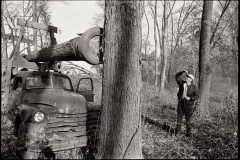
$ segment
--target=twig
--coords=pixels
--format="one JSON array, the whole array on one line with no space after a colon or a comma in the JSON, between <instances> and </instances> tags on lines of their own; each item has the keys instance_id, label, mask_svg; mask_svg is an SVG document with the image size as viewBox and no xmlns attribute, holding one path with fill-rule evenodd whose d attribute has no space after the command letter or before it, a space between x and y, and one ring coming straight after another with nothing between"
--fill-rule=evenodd
<instances>
[{"instance_id":1,"label":"twig","mask_svg":"<svg viewBox=\"0 0 240 160\"><path fill-rule=\"evenodd\" d=\"M129 142L127 147L124 153L123 158L124 159L128 150L128 148L129 148L131 144L133 139L134 139L135 135L137 135L137 134L141 129L141 113L139 114L138 127L137 126L136 130L130 140L130 142Z\"/></svg>"},{"instance_id":2,"label":"twig","mask_svg":"<svg viewBox=\"0 0 240 160\"><path fill-rule=\"evenodd\" d=\"M172 8L171 8L169 13L166 19L168 19L170 15L171 13L172 15L172 10L175 4L176 0L175 0L172 6ZM169 3L169 5L170 5L170 4Z\"/></svg>"},{"instance_id":3,"label":"twig","mask_svg":"<svg viewBox=\"0 0 240 160\"><path fill-rule=\"evenodd\" d=\"M13 150L13 146L14 147L13 145L11 149L14 155L17 159L19 159Z\"/></svg>"},{"instance_id":4,"label":"twig","mask_svg":"<svg viewBox=\"0 0 240 160\"><path fill-rule=\"evenodd\" d=\"M221 4L222 8L224 8L220 0L217 1Z\"/></svg>"}]
</instances>

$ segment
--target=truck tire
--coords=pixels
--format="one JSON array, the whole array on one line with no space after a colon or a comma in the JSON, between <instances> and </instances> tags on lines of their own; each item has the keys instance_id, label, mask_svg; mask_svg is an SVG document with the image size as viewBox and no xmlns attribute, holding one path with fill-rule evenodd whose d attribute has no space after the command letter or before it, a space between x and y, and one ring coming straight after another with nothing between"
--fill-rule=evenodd
<instances>
[{"instance_id":1,"label":"truck tire","mask_svg":"<svg viewBox=\"0 0 240 160\"><path fill-rule=\"evenodd\" d=\"M81 35L80 40L81 43L78 44L78 48L80 52L88 63L95 65L100 64L101 60L100 49L100 40L102 36L102 29L99 27L94 27L87 30ZM90 44L94 37L99 37L99 46L96 47L94 51L94 47Z\"/></svg>"},{"instance_id":2,"label":"truck tire","mask_svg":"<svg viewBox=\"0 0 240 160\"><path fill-rule=\"evenodd\" d=\"M37 159L39 155L39 154L34 152L30 152L25 149L20 150L18 151L19 153L20 159ZM19 127L18 130L18 139L21 140L24 138L25 138L26 134L26 129L24 123L22 122Z\"/></svg>"}]
</instances>

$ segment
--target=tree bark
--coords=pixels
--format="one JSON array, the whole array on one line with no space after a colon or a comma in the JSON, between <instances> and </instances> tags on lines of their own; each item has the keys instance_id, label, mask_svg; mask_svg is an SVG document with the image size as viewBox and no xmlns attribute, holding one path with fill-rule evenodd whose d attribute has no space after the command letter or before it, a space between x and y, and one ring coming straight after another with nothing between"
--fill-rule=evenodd
<instances>
[{"instance_id":1,"label":"tree bark","mask_svg":"<svg viewBox=\"0 0 240 160\"><path fill-rule=\"evenodd\" d=\"M78 43L80 43L80 37L77 37L61 44L55 45L57 46L52 46L45 48L42 49L38 51L32 52L32 53L25 56L26 59L31 62L39 62L58 61L70 61L79 60L83 60L83 56L82 58L78 50Z\"/></svg>"},{"instance_id":2,"label":"tree bark","mask_svg":"<svg viewBox=\"0 0 240 160\"><path fill-rule=\"evenodd\" d=\"M174 55L173 54L173 42L174 32L174 28L173 21L174 23L173 18L172 9L170 14L169 12L170 15L171 13L171 20L172 24L171 22L172 26L172 29L171 27L172 31L172 37L171 44L170 55L169 62L168 75L167 78L169 84L171 80L171 74L172 64L172 60ZM174 2L175 4L175 1Z\"/></svg>"},{"instance_id":3,"label":"tree bark","mask_svg":"<svg viewBox=\"0 0 240 160\"><path fill-rule=\"evenodd\" d=\"M104 64L102 101L103 107L102 112L100 129L102 134L100 134L100 143L98 149L97 159L138 159L142 158L141 118L140 101L141 78L139 61L141 46L141 25L143 14L143 1L118 1L112 0L110 1L105 1L105 5L104 42Z\"/></svg>"},{"instance_id":4,"label":"tree bark","mask_svg":"<svg viewBox=\"0 0 240 160\"><path fill-rule=\"evenodd\" d=\"M211 78L211 73L212 73L209 62L210 48L211 25L212 15L213 1L210 1L204 0L201 27L200 37L199 56L199 83L200 103L200 117L203 118L208 116L209 114L208 101L209 103L209 94Z\"/></svg>"},{"instance_id":5,"label":"tree bark","mask_svg":"<svg viewBox=\"0 0 240 160\"><path fill-rule=\"evenodd\" d=\"M167 76L168 74L167 78L167 82L170 83L171 81L171 75L172 71L171 73L172 67L172 62L170 60L169 63L168 73ZM172 56L171 54L170 56Z\"/></svg>"},{"instance_id":6,"label":"tree bark","mask_svg":"<svg viewBox=\"0 0 240 160\"><path fill-rule=\"evenodd\" d=\"M144 15L145 15L148 27L148 30L145 44L145 59L147 62L147 79L146 80L148 86L149 76L149 63L147 59L147 48L149 33L149 27L150 29L149 24L148 17L147 16L145 8L144 11Z\"/></svg>"},{"instance_id":7,"label":"tree bark","mask_svg":"<svg viewBox=\"0 0 240 160\"><path fill-rule=\"evenodd\" d=\"M157 28L156 30L157 24L157 0L155 0L155 7L154 11L155 9L154 20L154 33L155 49L155 78L154 83L156 87L158 83L158 55L157 57L158 48L157 33Z\"/></svg>"},{"instance_id":8,"label":"tree bark","mask_svg":"<svg viewBox=\"0 0 240 160\"><path fill-rule=\"evenodd\" d=\"M3 12L4 4L2 1L1 6L1 31L2 37L1 35L2 41L2 51L1 49L2 53L1 51L2 57L2 59L7 59L8 55L7 57L7 37L6 37L4 25L3 20Z\"/></svg>"},{"instance_id":9,"label":"tree bark","mask_svg":"<svg viewBox=\"0 0 240 160\"><path fill-rule=\"evenodd\" d=\"M167 39L166 39L168 24L168 20L167 16L168 12L168 4L167 6L168 2L166 1L164 1L164 5L163 18L164 21L163 26L163 32L162 36L163 42L163 59L162 63L163 62L161 70L160 89L162 91L164 91L164 86L166 77L165 75L167 64Z\"/></svg>"},{"instance_id":10,"label":"tree bark","mask_svg":"<svg viewBox=\"0 0 240 160\"><path fill-rule=\"evenodd\" d=\"M36 8L36 1L32 1L32 6L33 4L32 8L33 14L33 22L37 22L36 19L38 18L36 17L37 15L36 11L37 13ZM34 51L37 51L37 30L35 29L33 29L33 35L34 47Z\"/></svg>"},{"instance_id":11,"label":"tree bark","mask_svg":"<svg viewBox=\"0 0 240 160\"><path fill-rule=\"evenodd\" d=\"M33 52L30 54L24 56L25 58L26 59L31 62L39 62L58 61L86 61L91 64L100 64L99 63L97 54L97 50L95 54L94 52L84 53L80 52L80 44L84 42L82 42L80 37L77 37L61 44L57 44L57 45L44 48L38 51ZM94 59L92 63L89 62L90 59ZM89 57L87 60L86 56L87 53L88 55ZM89 56L90 55L91 53L91 56Z\"/></svg>"},{"instance_id":12,"label":"tree bark","mask_svg":"<svg viewBox=\"0 0 240 160\"><path fill-rule=\"evenodd\" d=\"M157 20L157 0L155 2L155 8L154 10L152 6L150 3L150 8L152 12L152 17L154 20L154 32L155 48L155 74L154 85L157 86L158 82L158 78L160 77L159 72L160 69L161 71L161 55L162 57L161 52L162 47L161 36L161 32L159 28L159 26ZM160 48L159 52L159 56L157 56L158 51L157 44L157 33L158 31L159 43Z\"/></svg>"}]
</instances>

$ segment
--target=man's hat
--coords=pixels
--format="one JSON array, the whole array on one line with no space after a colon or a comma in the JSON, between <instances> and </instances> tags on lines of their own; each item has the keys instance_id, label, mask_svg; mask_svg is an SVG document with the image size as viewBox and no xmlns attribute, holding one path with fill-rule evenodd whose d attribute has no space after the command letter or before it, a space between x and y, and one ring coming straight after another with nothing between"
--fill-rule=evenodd
<instances>
[{"instance_id":1,"label":"man's hat","mask_svg":"<svg viewBox=\"0 0 240 160\"><path fill-rule=\"evenodd\" d=\"M187 77L192 78L190 79L194 80L194 76L192 74L188 74Z\"/></svg>"}]
</instances>

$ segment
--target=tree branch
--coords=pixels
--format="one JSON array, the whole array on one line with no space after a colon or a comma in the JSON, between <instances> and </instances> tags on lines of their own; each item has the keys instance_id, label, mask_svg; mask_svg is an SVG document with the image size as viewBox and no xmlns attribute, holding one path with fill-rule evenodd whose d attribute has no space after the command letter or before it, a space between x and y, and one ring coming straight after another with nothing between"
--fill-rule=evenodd
<instances>
[{"instance_id":1,"label":"tree branch","mask_svg":"<svg viewBox=\"0 0 240 160\"><path fill-rule=\"evenodd\" d=\"M223 28L223 29L219 36L217 37L220 39L226 28L227 28L231 21L233 17L235 12L237 11L238 7L239 6L237 6L234 11L230 19L229 20ZM212 45L212 49L215 48L216 42L215 40Z\"/></svg>"},{"instance_id":2,"label":"tree branch","mask_svg":"<svg viewBox=\"0 0 240 160\"><path fill-rule=\"evenodd\" d=\"M220 0L217 1L221 4L222 8L224 8Z\"/></svg>"},{"instance_id":3,"label":"tree branch","mask_svg":"<svg viewBox=\"0 0 240 160\"><path fill-rule=\"evenodd\" d=\"M145 47L145 61L147 58L146 59L147 50L147 45L149 33L149 22L147 17L146 10L144 10L144 15L145 15L148 27L147 38L146 36Z\"/></svg>"},{"instance_id":4,"label":"tree branch","mask_svg":"<svg viewBox=\"0 0 240 160\"><path fill-rule=\"evenodd\" d=\"M169 17L171 13L172 15L172 10L175 4L176 0L175 0L171 8L167 17L168 20ZM169 2L169 4L170 4L170 3Z\"/></svg>"},{"instance_id":5,"label":"tree branch","mask_svg":"<svg viewBox=\"0 0 240 160\"><path fill-rule=\"evenodd\" d=\"M13 59L11 58L13 57L15 53L18 49L20 46L20 42L21 40L24 36L25 27L27 23L32 16L32 14L25 23L26 24L22 26L19 36L17 43L12 52L10 56L9 55L9 59Z\"/></svg>"},{"instance_id":6,"label":"tree branch","mask_svg":"<svg viewBox=\"0 0 240 160\"><path fill-rule=\"evenodd\" d=\"M210 45L212 46L215 36L216 33L219 26L220 22L221 21L224 14L229 6L231 1L227 1L225 4L219 19L218 20L218 21L214 30L211 37L210 41Z\"/></svg>"}]
</instances>

